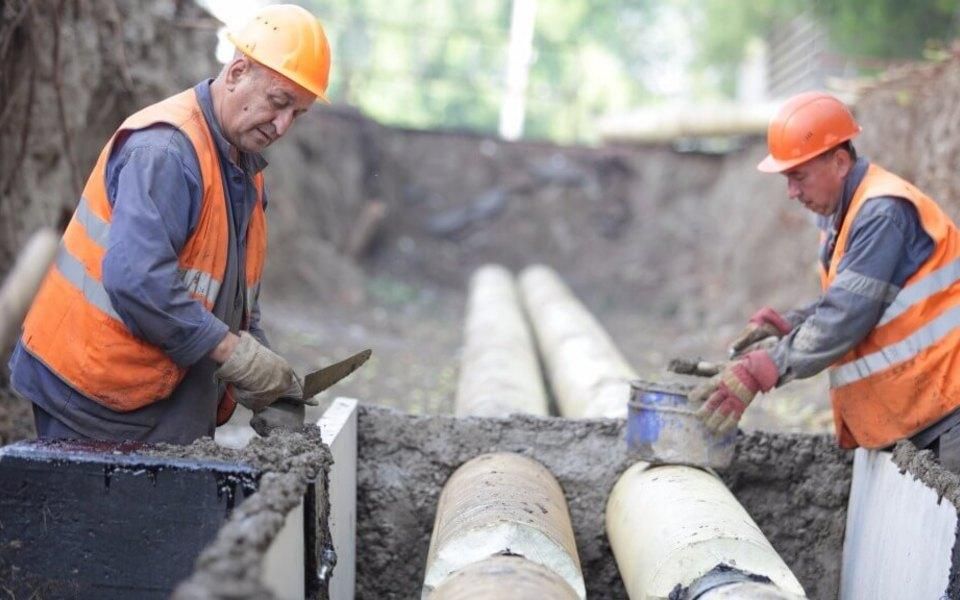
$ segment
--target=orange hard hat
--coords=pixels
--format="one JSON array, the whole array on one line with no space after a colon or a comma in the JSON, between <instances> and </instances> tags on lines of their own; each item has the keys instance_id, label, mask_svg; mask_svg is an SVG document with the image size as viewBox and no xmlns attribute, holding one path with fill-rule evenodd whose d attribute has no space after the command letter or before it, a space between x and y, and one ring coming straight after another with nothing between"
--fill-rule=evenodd
<instances>
[{"instance_id":1,"label":"orange hard hat","mask_svg":"<svg viewBox=\"0 0 960 600\"><path fill-rule=\"evenodd\" d=\"M785 102L770 122L767 136L769 155L756 167L761 171L769 173L780 173L809 160L859 134L861 129L847 106L834 96L821 92L806 92L794 96Z\"/></svg>"},{"instance_id":2,"label":"orange hard hat","mask_svg":"<svg viewBox=\"0 0 960 600\"><path fill-rule=\"evenodd\" d=\"M251 21L235 31L228 32L227 38L246 56L286 77L312 93L325 102L331 61L329 44L322 25L307 9L291 4L268 5L257 13Z\"/></svg>"}]
</instances>

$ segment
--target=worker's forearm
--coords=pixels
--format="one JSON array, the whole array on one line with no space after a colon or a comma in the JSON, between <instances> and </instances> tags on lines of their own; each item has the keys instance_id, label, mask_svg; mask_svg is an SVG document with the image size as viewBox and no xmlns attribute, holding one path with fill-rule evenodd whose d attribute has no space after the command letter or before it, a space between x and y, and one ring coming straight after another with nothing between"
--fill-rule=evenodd
<instances>
[{"instance_id":1,"label":"worker's forearm","mask_svg":"<svg viewBox=\"0 0 960 600\"><path fill-rule=\"evenodd\" d=\"M225 362L233 352L239 342L240 337L230 332L228 332L208 356L217 363L221 364Z\"/></svg>"},{"instance_id":2,"label":"worker's forearm","mask_svg":"<svg viewBox=\"0 0 960 600\"><path fill-rule=\"evenodd\" d=\"M791 327L795 329L797 327L812 315L819 301L819 298L805 305L791 309L782 315L790 323Z\"/></svg>"}]
</instances>

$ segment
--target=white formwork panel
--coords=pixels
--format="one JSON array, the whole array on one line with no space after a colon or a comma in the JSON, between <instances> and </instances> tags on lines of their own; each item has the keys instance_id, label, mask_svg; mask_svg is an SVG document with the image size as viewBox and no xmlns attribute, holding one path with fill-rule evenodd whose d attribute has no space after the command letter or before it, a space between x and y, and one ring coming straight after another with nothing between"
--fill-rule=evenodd
<instances>
[{"instance_id":1,"label":"white formwork panel","mask_svg":"<svg viewBox=\"0 0 960 600\"><path fill-rule=\"evenodd\" d=\"M280 600L295 600L305 598L305 588L304 505L302 501L286 515L283 526L268 548L263 559L262 583Z\"/></svg>"},{"instance_id":2,"label":"white formwork panel","mask_svg":"<svg viewBox=\"0 0 960 600\"><path fill-rule=\"evenodd\" d=\"M951 553L956 539L957 511L948 501L939 501L937 493L907 473L902 474L892 461L890 452L856 449L843 553L840 600L938 600L945 597L951 564Z\"/></svg>"},{"instance_id":3,"label":"white formwork panel","mask_svg":"<svg viewBox=\"0 0 960 600\"><path fill-rule=\"evenodd\" d=\"M338 397L325 412L317 424L320 429L323 442L329 446L334 462L329 475L330 529L337 560L329 586L329 600L350 600L354 597L355 583L356 488L357 452L357 400Z\"/></svg>"}]
</instances>

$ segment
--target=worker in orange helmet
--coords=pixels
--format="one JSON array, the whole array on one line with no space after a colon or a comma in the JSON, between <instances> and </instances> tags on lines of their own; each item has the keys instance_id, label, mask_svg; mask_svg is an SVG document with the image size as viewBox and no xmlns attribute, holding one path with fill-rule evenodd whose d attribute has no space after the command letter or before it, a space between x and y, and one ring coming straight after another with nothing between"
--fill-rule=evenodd
<instances>
[{"instance_id":1,"label":"worker in orange helmet","mask_svg":"<svg viewBox=\"0 0 960 600\"><path fill-rule=\"evenodd\" d=\"M267 244L263 171L266 164L260 152L287 133L294 122L319 99L326 101L331 52L322 26L307 10L291 4L264 7L251 21L228 36L238 51L217 76L127 117L102 150L62 240L60 251L35 299L10 362L13 389L33 403L36 427L40 438L161 441L185 444L210 434L233 413L237 398L258 413L282 397L302 398L302 383L288 362L271 350L259 323L259 291Z\"/></svg>"},{"instance_id":2,"label":"worker in orange helmet","mask_svg":"<svg viewBox=\"0 0 960 600\"><path fill-rule=\"evenodd\" d=\"M732 429L756 394L828 369L836 433L841 447L881 449L908 437L921 448L932 448L948 468L960 470L960 243L957 228L936 202L905 180L858 156L851 141L861 130L850 111L839 99L825 93L805 92L788 100L770 122L768 132L769 155L757 166L760 171L784 175L789 196L817 215L822 235L819 255L822 295L807 306L782 314L768 307L759 310L731 346L735 357L714 380L695 391L694 398L704 403L699 412L710 427L722 431Z\"/></svg>"}]
</instances>

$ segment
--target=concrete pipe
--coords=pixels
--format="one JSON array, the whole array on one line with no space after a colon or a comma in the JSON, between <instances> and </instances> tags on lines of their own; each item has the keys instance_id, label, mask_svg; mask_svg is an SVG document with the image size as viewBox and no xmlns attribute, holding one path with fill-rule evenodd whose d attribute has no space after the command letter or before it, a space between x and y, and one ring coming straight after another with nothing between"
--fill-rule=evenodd
<instances>
[{"instance_id":1,"label":"concrete pipe","mask_svg":"<svg viewBox=\"0 0 960 600\"><path fill-rule=\"evenodd\" d=\"M800 584L748 514L719 479L703 470L684 466L666 466L651 468L645 463L636 463L624 473L613 488L606 507L606 531L630 600L665 599L677 585L688 586L721 564L732 566L744 572L769 578L776 587L760 586L757 595L744 595L743 598L784 598L805 594ZM722 588L717 588L716 598L729 597L720 595Z\"/></svg>"},{"instance_id":2,"label":"concrete pipe","mask_svg":"<svg viewBox=\"0 0 960 600\"><path fill-rule=\"evenodd\" d=\"M440 497L428 555L422 597L427 596L453 573L467 566L496 555L509 554L523 557L543 566L563 579L581 599L585 597L585 589L571 523L563 491L551 473L538 462L517 454L507 453L481 454L456 470L445 485Z\"/></svg>"},{"instance_id":3,"label":"concrete pipe","mask_svg":"<svg viewBox=\"0 0 960 600\"><path fill-rule=\"evenodd\" d=\"M56 255L59 239L58 234L51 228L42 228L33 234L18 257L13 267L0 288L0 349L5 349L19 334L22 321L52 262Z\"/></svg>"},{"instance_id":4,"label":"concrete pipe","mask_svg":"<svg viewBox=\"0 0 960 600\"><path fill-rule=\"evenodd\" d=\"M516 556L494 556L467 566L454 573L443 581L430 596L430 600L501 600L508 598L515 600L576 600L580 597L563 578L552 571L532 561Z\"/></svg>"},{"instance_id":5,"label":"concrete pipe","mask_svg":"<svg viewBox=\"0 0 960 600\"><path fill-rule=\"evenodd\" d=\"M572 293L552 269L539 265L526 268L520 275L520 286L524 303L531 320L561 414L569 418L626 417L630 392L629 381L637 378L636 373L617 349L607 333Z\"/></svg>"},{"instance_id":6,"label":"concrete pipe","mask_svg":"<svg viewBox=\"0 0 960 600\"><path fill-rule=\"evenodd\" d=\"M475 272L471 281L464 336L465 340L454 413L459 416L503 417L515 413L548 415L547 397L532 335L523 312L513 275L506 269L497 265L486 265Z\"/></svg>"}]
</instances>

